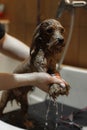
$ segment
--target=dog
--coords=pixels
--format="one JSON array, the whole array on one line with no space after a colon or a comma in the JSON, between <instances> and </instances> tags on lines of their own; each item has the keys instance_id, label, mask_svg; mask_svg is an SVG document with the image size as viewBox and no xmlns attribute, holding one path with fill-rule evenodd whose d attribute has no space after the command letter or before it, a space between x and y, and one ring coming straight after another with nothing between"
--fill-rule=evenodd
<instances>
[{"instance_id":1,"label":"dog","mask_svg":"<svg viewBox=\"0 0 87 130\"><path fill-rule=\"evenodd\" d=\"M64 43L64 35L63 37L64 32L64 28L60 23L60 22L54 19L46 19L39 25L36 28L33 35L32 42L30 50L30 62L27 58L23 63L23 64L18 66L14 72L15 73L23 73L40 72L46 72L50 74L50 75L54 75L58 78L60 78L62 79L59 73L56 69L56 64L57 64L59 59L59 55L63 49L65 44ZM28 105L27 94L28 92L33 90L33 86L25 87L26 86L22 87L4 91L1 98L0 105L0 114L2 114L5 107L8 101L12 101L14 99L21 104L21 110L26 114L28 109L29 103ZM56 84L51 84L49 87L49 95L53 97L53 99L60 95L68 95L69 91L69 86L67 82L65 81L64 80L65 86L65 87L60 86L62 85Z\"/></svg>"}]
</instances>

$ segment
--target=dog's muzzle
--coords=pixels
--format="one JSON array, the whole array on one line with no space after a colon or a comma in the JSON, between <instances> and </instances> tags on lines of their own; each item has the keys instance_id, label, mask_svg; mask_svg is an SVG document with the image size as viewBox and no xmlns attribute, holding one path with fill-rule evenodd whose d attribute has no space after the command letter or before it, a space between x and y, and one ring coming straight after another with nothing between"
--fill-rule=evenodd
<instances>
[{"instance_id":1,"label":"dog's muzzle","mask_svg":"<svg viewBox=\"0 0 87 130\"><path fill-rule=\"evenodd\" d=\"M47 43L48 47L48 49L53 49L51 48L60 50L65 46L64 42L64 38L58 38L56 39L51 42Z\"/></svg>"},{"instance_id":2,"label":"dog's muzzle","mask_svg":"<svg viewBox=\"0 0 87 130\"><path fill-rule=\"evenodd\" d=\"M62 46L64 43L64 38L58 38L58 45Z\"/></svg>"},{"instance_id":3,"label":"dog's muzzle","mask_svg":"<svg viewBox=\"0 0 87 130\"><path fill-rule=\"evenodd\" d=\"M64 42L64 38L57 38L54 46L58 47L56 48L61 48L65 46Z\"/></svg>"}]
</instances>

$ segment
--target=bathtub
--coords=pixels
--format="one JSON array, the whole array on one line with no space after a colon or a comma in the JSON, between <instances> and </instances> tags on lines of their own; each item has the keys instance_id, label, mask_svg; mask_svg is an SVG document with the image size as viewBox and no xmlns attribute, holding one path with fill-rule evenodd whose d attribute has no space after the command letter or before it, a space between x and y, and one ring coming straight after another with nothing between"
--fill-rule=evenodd
<instances>
[{"instance_id":1,"label":"bathtub","mask_svg":"<svg viewBox=\"0 0 87 130\"><path fill-rule=\"evenodd\" d=\"M87 106L87 100L86 102L87 96L87 69L79 68L66 65L63 65L60 72L62 77L63 78L69 83L71 87L70 92L68 96L59 96L57 100L59 102L72 107L77 108L85 108L83 107ZM30 94L28 94L29 105L30 104L35 104L40 103L44 101L46 99L47 95L46 93L37 88L35 88L35 91ZM0 63L0 71L3 72L12 72L14 69L19 63L19 62L13 60L7 57L2 56L0 56L4 58L6 63L5 63L3 67L3 62L1 61ZM10 102L8 103L6 109L5 107L4 113L8 113L7 112L15 110L20 108L20 104L19 107L14 100L13 105L10 104ZM0 128L2 128L2 126L3 126L3 130L9 130L13 128L11 127L15 127L12 129L23 130L20 128L18 128L4 122L0 121ZM0 92L0 96L2 94L1 90ZM1 57L0 60L3 60L2 59ZM10 69L9 67L10 65ZM1 124L5 124L3 125Z\"/></svg>"},{"instance_id":2,"label":"bathtub","mask_svg":"<svg viewBox=\"0 0 87 130\"><path fill-rule=\"evenodd\" d=\"M62 97L65 99L63 99L64 101L63 102L68 105L78 108L82 108L86 106L87 106L87 101L86 103L87 95L87 69L80 68L69 66L63 66L61 72L61 76L69 83L71 87L69 96L67 97Z\"/></svg>"},{"instance_id":3,"label":"bathtub","mask_svg":"<svg viewBox=\"0 0 87 130\"><path fill-rule=\"evenodd\" d=\"M79 68L66 65L63 65L60 72L63 79L64 79L69 83L71 88L70 91L69 95L67 96L59 96L57 100L59 102L61 102L67 105L77 108L82 108L86 106L87 106L87 100L86 102L87 96L87 69ZM30 99L31 103L37 103L38 101L40 102L44 100L45 100L47 94L36 88L35 92L30 95Z\"/></svg>"}]
</instances>

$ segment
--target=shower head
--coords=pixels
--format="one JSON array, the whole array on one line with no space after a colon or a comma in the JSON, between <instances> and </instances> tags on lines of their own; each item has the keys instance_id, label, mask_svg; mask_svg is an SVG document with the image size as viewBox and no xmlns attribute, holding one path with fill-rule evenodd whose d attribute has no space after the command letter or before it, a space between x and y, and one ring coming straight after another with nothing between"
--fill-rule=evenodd
<instances>
[{"instance_id":1,"label":"shower head","mask_svg":"<svg viewBox=\"0 0 87 130\"><path fill-rule=\"evenodd\" d=\"M69 9L69 10L75 7L84 7L85 6L86 8L87 4L86 0L61 0L60 4L58 8L56 17L59 18L60 18L65 9Z\"/></svg>"}]
</instances>

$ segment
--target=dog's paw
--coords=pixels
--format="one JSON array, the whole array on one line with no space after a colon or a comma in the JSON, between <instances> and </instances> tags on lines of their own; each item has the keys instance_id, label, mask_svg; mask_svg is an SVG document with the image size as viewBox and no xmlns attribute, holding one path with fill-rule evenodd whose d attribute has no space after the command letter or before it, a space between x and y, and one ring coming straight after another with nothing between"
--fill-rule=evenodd
<instances>
[{"instance_id":1,"label":"dog's paw","mask_svg":"<svg viewBox=\"0 0 87 130\"><path fill-rule=\"evenodd\" d=\"M61 84L63 83L59 84L52 84L50 87L49 91L49 95L54 99L55 99L60 95L68 95L69 93L70 88L69 84L66 84L66 81L65 83Z\"/></svg>"}]
</instances>

